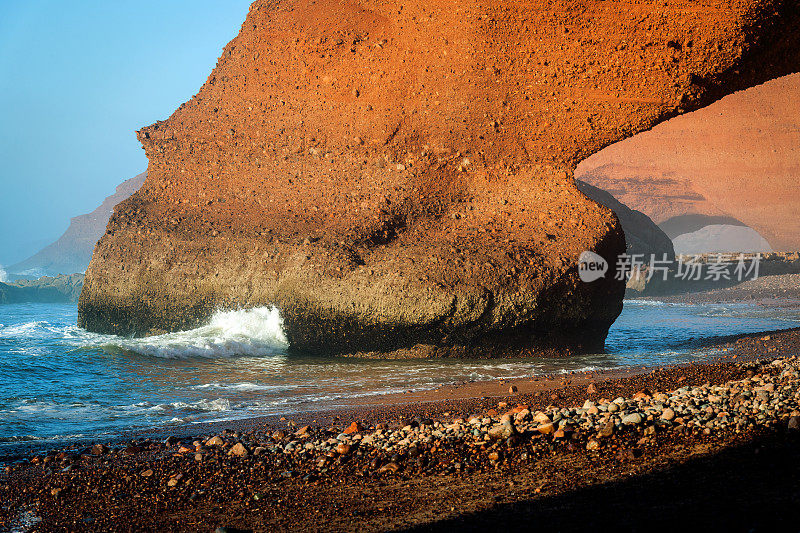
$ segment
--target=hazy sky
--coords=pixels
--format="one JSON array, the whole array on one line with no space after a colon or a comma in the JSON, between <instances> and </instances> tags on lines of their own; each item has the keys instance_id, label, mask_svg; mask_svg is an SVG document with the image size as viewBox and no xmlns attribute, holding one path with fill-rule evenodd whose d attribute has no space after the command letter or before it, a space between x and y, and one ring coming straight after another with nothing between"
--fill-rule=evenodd
<instances>
[{"instance_id":1,"label":"hazy sky","mask_svg":"<svg viewBox=\"0 0 800 533\"><path fill-rule=\"evenodd\" d=\"M111 0L0 0L0 265L20 261L56 239L67 227L70 217L93 210L120 183L146 169L146 159L133 131L170 115L175 108L195 94L213 68L224 44L237 34L252 0L138 0L134 2Z\"/></svg>"}]
</instances>

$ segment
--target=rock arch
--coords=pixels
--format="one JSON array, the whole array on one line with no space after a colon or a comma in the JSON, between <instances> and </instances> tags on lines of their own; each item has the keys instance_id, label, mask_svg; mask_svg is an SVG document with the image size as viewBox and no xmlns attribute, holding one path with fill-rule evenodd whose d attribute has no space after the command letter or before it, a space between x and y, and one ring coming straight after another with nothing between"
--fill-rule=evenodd
<instances>
[{"instance_id":1,"label":"rock arch","mask_svg":"<svg viewBox=\"0 0 800 533\"><path fill-rule=\"evenodd\" d=\"M138 131L149 160L147 182L137 194L118 207L94 253L79 306L79 323L90 330L142 334L191 326L206 318L216 307L279 305L293 348L327 354L361 353L388 356L487 356L601 349L607 330L620 311L624 286L610 276L589 284L578 280L576 261L582 250L593 250L612 262L625 245L616 216L578 192L572 177L578 162L608 145L683 112L701 107L728 93L795 70L798 65L798 9L795 1L671 0L664 2L573 1L431 2L257 0L200 92L168 119Z\"/></svg>"}]
</instances>

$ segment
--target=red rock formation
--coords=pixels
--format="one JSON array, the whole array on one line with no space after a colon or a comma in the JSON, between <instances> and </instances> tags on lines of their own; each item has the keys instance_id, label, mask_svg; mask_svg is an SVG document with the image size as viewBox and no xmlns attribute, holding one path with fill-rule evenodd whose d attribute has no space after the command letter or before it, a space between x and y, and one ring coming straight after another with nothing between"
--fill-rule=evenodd
<instances>
[{"instance_id":1,"label":"red rock formation","mask_svg":"<svg viewBox=\"0 0 800 533\"><path fill-rule=\"evenodd\" d=\"M591 157L579 166L577 176L582 180L609 191L621 202L650 216L656 223L670 225L679 217L688 222L693 214L706 216L702 225L728 223L733 219L754 228L777 250L800 250L800 155L800 74L794 74L726 97L704 109L673 119L646 132L607 148ZM692 231L701 226L686 226L685 230Z\"/></svg>"},{"instance_id":2,"label":"red rock formation","mask_svg":"<svg viewBox=\"0 0 800 533\"><path fill-rule=\"evenodd\" d=\"M622 283L607 278L588 284L578 280L576 261L582 250L594 250L611 261L625 246L616 216L578 192L572 177L576 163L603 147L674 115L797 66L798 16L792 1L685 1L633 4L603 1L408 2L311 0L257 1L200 92L167 119L138 132L150 162L145 186L117 210L94 254L80 303L80 323L91 330L143 334L194 325L218 307L278 305L293 348L324 353L385 352L407 355L498 355L529 352L531 346L599 350L609 327L621 309Z\"/></svg>"}]
</instances>

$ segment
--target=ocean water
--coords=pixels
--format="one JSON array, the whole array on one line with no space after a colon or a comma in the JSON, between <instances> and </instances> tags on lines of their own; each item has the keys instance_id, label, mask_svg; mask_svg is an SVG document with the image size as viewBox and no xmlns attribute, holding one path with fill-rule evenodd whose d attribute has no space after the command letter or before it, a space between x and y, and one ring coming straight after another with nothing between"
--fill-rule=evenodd
<instances>
[{"instance_id":1,"label":"ocean water","mask_svg":"<svg viewBox=\"0 0 800 533\"><path fill-rule=\"evenodd\" d=\"M724 304L689 305L644 301L626 301L623 312L609 333L605 353L556 358L501 360L436 360L390 361L312 358L286 354L287 345L278 311L266 308L217 313L207 325L194 330L140 339L94 334L76 327L77 307L66 304L22 304L0 305L0 455L23 442L51 442L114 437L127 430L178 425L346 406L354 398L435 387L460 382L638 365L655 366L689 361L707 356L696 349L706 340L719 336L800 326L800 308L769 308L752 304Z\"/></svg>"}]
</instances>

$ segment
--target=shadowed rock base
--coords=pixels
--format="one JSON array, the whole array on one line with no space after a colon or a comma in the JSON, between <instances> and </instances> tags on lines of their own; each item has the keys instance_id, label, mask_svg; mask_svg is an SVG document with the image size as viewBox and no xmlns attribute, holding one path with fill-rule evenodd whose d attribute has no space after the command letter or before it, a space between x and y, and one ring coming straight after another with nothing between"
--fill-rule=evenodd
<instances>
[{"instance_id":1,"label":"shadowed rock base","mask_svg":"<svg viewBox=\"0 0 800 533\"><path fill-rule=\"evenodd\" d=\"M577 266L564 265L566 272L560 279L542 279L546 272L538 263L530 266L525 286L502 274L504 268L498 253L498 272L483 285L476 283L471 287L454 287L435 282L415 284L400 270L378 273L364 264L344 279L319 273L313 265L276 274L254 265L240 281L235 276L236 265L229 262L230 254L221 254L218 259L199 264L174 263L173 269L197 269L197 275L181 276L163 272L143 271L133 280L144 279L125 288L129 293L124 297L107 298L104 292L82 294L79 324L89 330L126 335L146 335L196 327L206 321L216 310L274 305L280 308L288 340L294 352L322 355L355 355L363 357L490 357L600 351L610 325L621 310L622 285L611 279L584 284L573 274ZM611 244L593 247L609 259L624 251L623 236L617 231ZM204 284L223 276L234 280L225 296ZM330 305L331 294L357 303L345 314ZM584 304L588 301L608 301L604 315ZM445 276L443 271L431 269L428 276ZM184 250L187 255L200 255L199 249ZM256 256L260 255L257 241L252 241ZM142 243L143 249L157 244ZM399 251L406 252L411 248L402 246Z\"/></svg>"}]
</instances>

